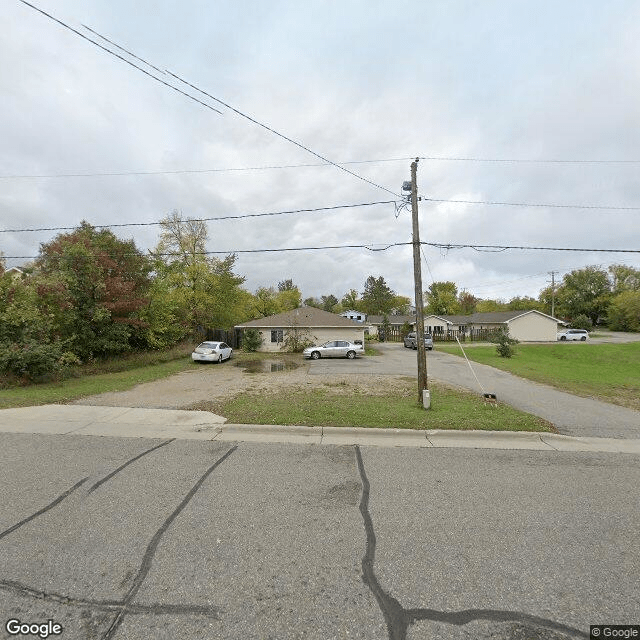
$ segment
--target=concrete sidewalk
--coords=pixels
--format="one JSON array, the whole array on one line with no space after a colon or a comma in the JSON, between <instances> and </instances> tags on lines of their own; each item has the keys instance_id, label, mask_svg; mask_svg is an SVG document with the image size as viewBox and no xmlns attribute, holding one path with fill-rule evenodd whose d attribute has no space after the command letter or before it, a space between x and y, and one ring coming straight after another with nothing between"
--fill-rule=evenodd
<instances>
[{"instance_id":1,"label":"concrete sidewalk","mask_svg":"<svg viewBox=\"0 0 640 640\"><path fill-rule=\"evenodd\" d=\"M196 439L202 440L315 444L320 445L355 445L389 447L513 449L567 452L598 452L640 454L640 439L574 437L545 433L487 431L467 431L387 429L225 424L225 419L210 412L94 406L62 405L45 405L32 407L0 410L0 432L40 434L107 436L114 437Z\"/></svg>"}]
</instances>

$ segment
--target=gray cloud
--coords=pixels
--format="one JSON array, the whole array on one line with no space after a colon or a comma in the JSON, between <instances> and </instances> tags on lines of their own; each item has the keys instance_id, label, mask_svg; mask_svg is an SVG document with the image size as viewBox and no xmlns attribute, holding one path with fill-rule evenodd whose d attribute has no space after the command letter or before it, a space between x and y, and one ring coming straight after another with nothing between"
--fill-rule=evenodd
<instances>
[{"instance_id":1,"label":"gray cloud","mask_svg":"<svg viewBox=\"0 0 640 640\"><path fill-rule=\"evenodd\" d=\"M423 156L514 158L637 159L639 122L640 14L634 4L618 0L603 6L595 1L540 4L451 2L441 6L410 2L348 3L209 3L193 0L181 4L131 3L63 0L52 10L76 27L85 22L163 68L167 66L272 127L336 161ZM143 170L213 169L317 162L314 157L227 110L220 116L161 86L16 2L2 5L6 37L1 41L0 175ZM200 217L318 207L386 199L391 196L332 167L189 174L0 181L0 227L5 228L75 225L84 218L95 224L156 221L175 208L189 216ZM504 164L421 160L419 167L420 192L431 198L640 206L637 164ZM435 242L611 248L639 248L638 212L502 207L421 202L422 239ZM375 248L411 239L410 217L388 206L210 223L210 251L365 243ZM398 293L413 296L411 248L398 247L374 253L365 249L302 253L240 254L237 265L251 290L291 277L307 296L361 290L368 274L383 275ZM564 271L590 264L640 263L634 255L528 252L485 253L425 248L424 281L450 279L482 296L507 298L517 294L537 295L552 269ZM348 165L354 171L395 191L409 176L409 161ZM0 234L0 249L7 255L33 255L53 234ZM133 237L141 249L153 248L157 240L157 227L117 229L120 237Z\"/></svg>"}]
</instances>

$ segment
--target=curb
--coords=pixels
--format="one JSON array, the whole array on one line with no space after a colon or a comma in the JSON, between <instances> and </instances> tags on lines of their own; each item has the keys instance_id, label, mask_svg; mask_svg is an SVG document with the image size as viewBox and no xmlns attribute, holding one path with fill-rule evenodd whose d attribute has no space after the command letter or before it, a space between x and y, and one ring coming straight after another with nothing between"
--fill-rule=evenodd
<instances>
[{"instance_id":1,"label":"curb","mask_svg":"<svg viewBox=\"0 0 640 640\"><path fill-rule=\"evenodd\" d=\"M420 430L391 428L326 427L268 425L224 424L225 419L208 412L76 405L43 405L35 407L0 410L0 432L51 435L77 435L140 438L162 438L269 443L289 443L346 446L354 445L388 447L449 448L549 451L554 452L581 452L622 453L640 455L640 439L578 437L538 432Z\"/></svg>"}]
</instances>

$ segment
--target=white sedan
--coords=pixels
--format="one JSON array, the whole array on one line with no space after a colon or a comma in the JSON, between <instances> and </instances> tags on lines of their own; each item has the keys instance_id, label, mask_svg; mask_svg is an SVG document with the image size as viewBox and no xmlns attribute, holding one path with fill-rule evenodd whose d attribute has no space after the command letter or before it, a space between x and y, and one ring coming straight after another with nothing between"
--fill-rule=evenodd
<instances>
[{"instance_id":1,"label":"white sedan","mask_svg":"<svg viewBox=\"0 0 640 640\"><path fill-rule=\"evenodd\" d=\"M312 346L304 349L303 354L304 358L317 359L324 357L345 357L349 359L355 358L358 354L362 355L364 352L364 348L361 344L356 344L346 341L337 340L339 341L330 341L318 346Z\"/></svg>"},{"instance_id":2,"label":"white sedan","mask_svg":"<svg viewBox=\"0 0 640 640\"><path fill-rule=\"evenodd\" d=\"M588 338L588 333L586 330L578 329L569 329L565 331L557 334L557 341L586 341Z\"/></svg>"},{"instance_id":3,"label":"white sedan","mask_svg":"<svg viewBox=\"0 0 640 640\"><path fill-rule=\"evenodd\" d=\"M221 362L230 359L232 354L233 349L223 342L203 342L197 346L192 354L192 361L213 362Z\"/></svg>"}]
</instances>

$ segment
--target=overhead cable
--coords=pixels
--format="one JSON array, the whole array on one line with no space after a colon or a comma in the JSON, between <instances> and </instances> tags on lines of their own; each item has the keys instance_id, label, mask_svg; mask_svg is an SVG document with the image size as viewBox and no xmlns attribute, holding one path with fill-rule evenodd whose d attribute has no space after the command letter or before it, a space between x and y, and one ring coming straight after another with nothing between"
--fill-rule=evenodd
<instances>
[{"instance_id":1,"label":"overhead cable","mask_svg":"<svg viewBox=\"0 0 640 640\"><path fill-rule=\"evenodd\" d=\"M293 252L344 249L365 249L371 251L377 251L386 250L392 247L413 244L410 242L402 242L385 245L384 249L376 249L371 247L376 243L364 244L316 246L285 248L247 249L216 251L202 251L190 253L189 255L224 255L245 254L268 253ZM161 253L149 252L152 257L170 257L184 255L180 252L175 252ZM37 259L39 256L2 256L6 259ZM135 256L139 256L141 253L123 253L117 255L122 257ZM98 257L95 255L89 254L81 257ZM114 253L113 257L117 257Z\"/></svg>"},{"instance_id":2,"label":"overhead cable","mask_svg":"<svg viewBox=\"0 0 640 640\"><path fill-rule=\"evenodd\" d=\"M397 193L362 176L319 154L303 144L285 135L263 123L189 82L173 72L166 69L165 73L198 92L262 128L300 148L321 160L358 179L399 198ZM117 53L88 37L69 25L25 0L19 0L21 2L87 41L169 87L221 114L218 109L196 99L189 94L181 91L171 84L162 80L133 63ZM141 58L92 29L86 27L92 33L114 46L153 68L158 69Z\"/></svg>"},{"instance_id":3,"label":"overhead cable","mask_svg":"<svg viewBox=\"0 0 640 640\"><path fill-rule=\"evenodd\" d=\"M421 242L421 244L447 250L470 248L479 251L493 250L494 251L519 250L553 251L576 252L618 253L640 253L640 249L609 249L587 248L574 248L554 247L532 246L500 245L485 245L463 244Z\"/></svg>"},{"instance_id":4,"label":"overhead cable","mask_svg":"<svg viewBox=\"0 0 640 640\"><path fill-rule=\"evenodd\" d=\"M226 172L262 171L267 170L302 168L331 167L331 163L323 162L321 163L311 163L255 166L243 167L196 169L169 170L125 171L83 172L56 173L52 174L16 174L0 175L0 180L21 179L41 179L105 177L141 176L164 175L195 174ZM414 158L404 157L406 158L394 158L339 162L340 165L357 164L369 164L387 162L408 161Z\"/></svg>"},{"instance_id":5,"label":"overhead cable","mask_svg":"<svg viewBox=\"0 0 640 640\"><path fill-rule=\"evenodd\" d=\"M393 200L340 205L324 207L300 209L261 213L230 215L215 217L188 219L194 222L223 221L226 220L252 218L292 214L335 210L349 208L372 206L384 204L396 204ZM77 226L72 227L58 227L36 228L10 229L0 229L0 233L13 233L34 232L75 230ZM154 222L123 223L100 225L91 225L98 229L138 226L136 227L164 225L164 221L152 221Z\"/></svg>"},{"instance_id":6,"label":"overhead cable","mask_svg":"<svg viewBox=\"0 0 640 640\"><path fill-rule=\"evenodd\" d=\"M490 201L465 200L459 199L444 199L432 198L421 196L421 201L427 201L441 203L471 204L476 205L509 206L547 208L580 209L610 210L627 211L635 211L640 210L640 206L595 205L573 204L532 203L514 202Z\"/></svg>"},{"instance_id":7,"label":"overhead cable","mask_svg":"<svg viewBox=\"0 0 640 640\"><path fill-rule=\"evenodd\" d=\"M193 255L222 255L245 254L272 253L314 251L348 249L365 249L371 251L383 251L395 247L413 245L411 241L386 244L383 248L373 248L376 243L360 244L275 248L223 250L213 251L194 252ZM586 248L547 247L537 246L493 245L456 244L448 243L420 242L419 244L449 250L470 248L478 251L489 250L525 250L571 252L623 253L640 253L640 249L608 249ZM183 255L179 252L161 253L149 252L156 257L166 257ZM39 256L2 256L6 259L35 259ZM114 254L114 257L137 256L141 253Z\"/></svg>"},{"instance_id":8,"label":"overhead cable","mask_svg":"<svg viewBox=\"0 0 640 640\"><path fill-rule=\"evenodd\" d=\"M206 103L198 99L186 92L163 80L143 69L139 66L107 48L50 14L30 3L25 0L20 0L22 3L68 29L78 36L116 57L122 61L138 70L149 77L203 106L221 115L221 111Z\"/></svg>"},{"instance_id":9,"label":"overhead cable","mask_svg":"<svg viewBox=\"0 0 640 640\"><path fill-rule=\"evenodd\" d=\"M528 159L506 158L489 158L467 157L429 156L421 156L420 160L437 161L473 162L482 163L513 163L536 164L635 164L640 163L640 160L632 159Z\"/></svg>"}]
</instances>

